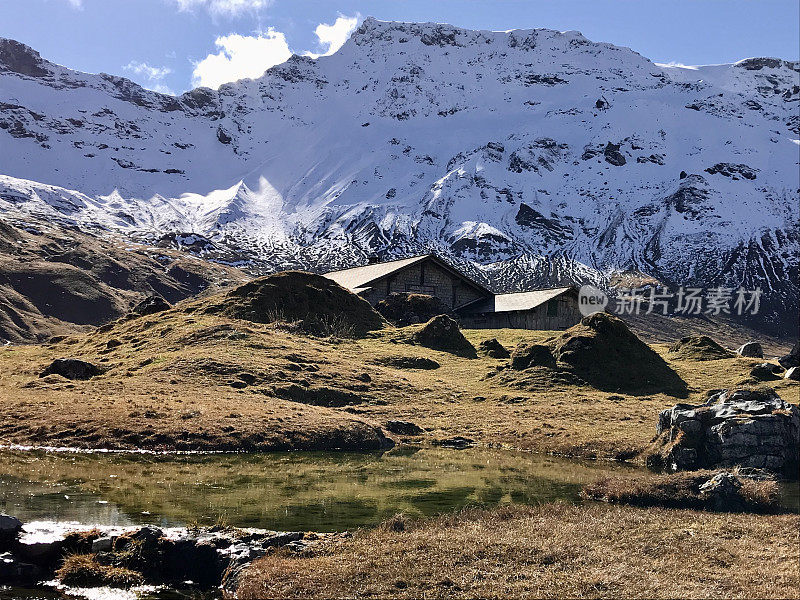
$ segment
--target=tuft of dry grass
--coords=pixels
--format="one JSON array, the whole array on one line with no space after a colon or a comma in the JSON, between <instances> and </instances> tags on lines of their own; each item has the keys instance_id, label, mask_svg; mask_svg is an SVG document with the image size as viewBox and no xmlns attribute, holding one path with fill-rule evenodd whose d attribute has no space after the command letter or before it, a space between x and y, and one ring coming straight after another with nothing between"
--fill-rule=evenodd
<instances>
[{"instance_id":1,"label":"tuft of dry grass","mask_svg":"<svg viewBox=\"0 0 800 600\"><path fill-rule=\"evenodd\" d=\"M65 585L76 587L96 587L101 586L120 587L124 588L142 584L144 580L142 574L126 568L99 564L96 555L88 554L73 554L65 557L63 564L56 572L57 579Z\"/></svg>"},{"instance_id":2,"label":"tuft of dry grass","mask_svg":"<svg viewBox=\"0 0 800 600\"><path fill-rule=\"evenodd\" d=\"M800 517L793 515L772 516L716 513L594 504L583 506L552 504L535 507L510 506L489 511L469 510L454 515L404 522L402 529L391 524L355 534L351 539L325 545L308 558L279 552L255 562L242 576L237 598L470 598L619 597L642 598L798 598L800 594Z\"/></svg>"},{"instance_id":3,"label":"tuft of dry grass","mask_svg":"<svg viewBox=\"0 0 800 600\"><path fill-rule=\"evenodd\" d=\"M671 474L633 477L625 476L604 477L583 487L581 494L582 498L618 504L626 504L643 507L656 506L670 508L715 509L700 493L699 487L720 471L707 470ZM756 512L770 513L780 511L778 483L771 479L756 479L745 477L739 477L741 498L744 504L738 509ZM732 505L729 509L737 509Z\"/></svg>"}]
</instances>

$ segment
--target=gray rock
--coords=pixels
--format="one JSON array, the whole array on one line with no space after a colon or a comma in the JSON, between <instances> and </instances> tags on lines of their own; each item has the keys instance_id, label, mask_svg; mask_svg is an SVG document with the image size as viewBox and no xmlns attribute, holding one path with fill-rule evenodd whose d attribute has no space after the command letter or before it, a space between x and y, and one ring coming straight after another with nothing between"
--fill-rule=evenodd
<instances>
[{"instance_id":1,"label":"gray rock","mask_svg":"<svg viewBox=\"0 0 800 600\"><path fill-rule=\"evenodd\" d=\"M778 359L779 364L786 369L790 369L792 367L796 367L800 366L800 341L793 346L793 347L790 353Z\"/></svg>"},{"instance_id":2,"label":"gray rock","mask_svg":"<svg viewBox=\"0 0 800 600\"><path fill-rule=\"evenodd\" d=\"M391 420L386 422L386 428L389 432L401 435L419 435L423 433L423 429L412 422L399 420Z\"/></svg>"},{"instance_id":3,"label":"gray rock","mask_svg":"<svg viewBox=\"0 0 800 600\"><path fill-rule=\"evenodd\" d=\"M16 537L22 528L22 522L15 517L4 514L0 514L0 536L5 536L7 535Z\"/></svg>"},{"instance_id":4,"label":"gray rock","mask_svg":"<svg viewBox=\"0 0 800 600\"><path fill-rule=\"evenodd\" d=\"M13 586L32 587L46 578L46 574L44 570L36 565L22 561L10 553L0 554L0 586L8 585Z\"/></svg>"},{"instance_id":5,"label":"gray rock","mask_svg":"<svg viewBox=\"0 0 800 600\"><path fill-rule=\"evenodd\" d=\"M162 297L157 295L151 295L139 302L131 311L134 315L144 316L161 312L172 308L171 304Z\"/></svg>"},{"instance_id":6,"label":"gray rock","mask_svg":"<svg viewBox=\"0 0 800 600\"><path fill-rule=\"evenodd\" d=\"M109 536L105 536L97 539L92 542L91 550L93 553L102 552L109 552L112 550L114 539Z\"/></svg>"},{"instance_id":7,"label":"gray rock","mask_svg":"<svg viewBox=\"0 0 800 600\"><path fill-rule=\"evenodd\" d=\"M673 470L743 466L778 471L796 477L800 439L800 408L781 399L772 389L721 391L711 396L704 405L679 404L660 413L657 426L661 450L647 460L650 465Z\"/></svg>"},{"instance_id":8,"label":"gray rock","mask_svg":"<svg viewBox=\"0 0 800 600\"><path fill-rule=\"evenodd\" d=\"M737 351L738 354L744 357L757 358L764 358L763 349L760 343L756 342L748 342L741 346Z\"/></svg>"},{"instance_id":9,"label":"gray rock","mask_svg":"<svg viewBox=\"0 0 800 600\"><path fill-rule=\"evenodd\" d=\"M765 362L754 366L750 372L750 376L760 381L767 381L781 379L783 370L780 366Z\"/></svg>"},{"instance_id":10,"label":"gray rock","mask_svg":"<svg viewBox=\"0 0 800 600\"><path fill-rule=\"evenodd\" d=\"M725 511L736 510L744 506L744 501L740 493L742 484L738 478L729 472L725 472L717 474L700 486L700 497L706 502L706 506L712 510Z\"/></svg>"},{"instance_id":11,"label":"gray rock","mask_svg":"<svg viewBox=\"0 0 800 600\"><path fill-rule=\"evenodd\" d=\"M605 161L614 166L622 166L626 164L626 158L619 152L620 148L620 144L613 144L609 141L603 150Z\"/></svg>"},{"instance_id":12,"label":"gray rock","mask_svg":"<svg viewBox=\"0 0 800 600\"><path fill-rule=\"evenodd\" d=\"M55 360L39 374L40 378L53 374L62 376L71 380L87 380L102 373L102 369L91 363L80 359L72 358L60 358Z\"/></svg>"},{"instance_id":13,"label":"gray rock","mask_svg":"<svg viewBox=\"0 0 800 600\"><path fill-rule=\"evenodd\" d=\"M800 381L800 367L794 366L796 367L790 367L786 372L784 376L787 379L795 381Z\"/></svg>"},{"instance_id":14,"label":"gray rock","mask_svg":"<svg viewBox=\"0 0 800 600\"><path fill-rule=\"evenodd\" d=\"M8 549L17 538L22 528L22 522L15 517L4 514L0 514L0 551Z\"/></svg>"}]
</instances>

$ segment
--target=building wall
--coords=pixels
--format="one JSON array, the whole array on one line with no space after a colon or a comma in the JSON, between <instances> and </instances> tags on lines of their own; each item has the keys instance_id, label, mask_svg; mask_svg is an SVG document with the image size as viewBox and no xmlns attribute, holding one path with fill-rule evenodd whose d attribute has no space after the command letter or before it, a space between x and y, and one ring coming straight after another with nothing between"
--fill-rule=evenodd
<instances>
[{"instance_id":1,"label":"building wall","mask_svg":"<svg viewBox=\"0 0 800 600\"><path fill-rule=\"evenodd\" d=\"M430 261L415 264L373 284L371 289L361 295L373 305L395 292L404 292L425 294L437 297L451 308L456 308L484 297L479 291L465 284L462 280Z\"/></svg>"},{"instance_id":2,"label":"building wall","mask_svg":"<svg viewBox=\"0 0 800 600\"><path fill-rule=\"evenodd\" d=\"M531 310L494 313L487 313L462 316L460 320L462 328L488 329L503 328L533 329L542 330L557 330L566 329L578 323L583 316L578 307L577 297L573 294L564 294L546 303ZM556 315L551 314L548 306L549 302L555 302Z\"/></svg>"}]
</instances>

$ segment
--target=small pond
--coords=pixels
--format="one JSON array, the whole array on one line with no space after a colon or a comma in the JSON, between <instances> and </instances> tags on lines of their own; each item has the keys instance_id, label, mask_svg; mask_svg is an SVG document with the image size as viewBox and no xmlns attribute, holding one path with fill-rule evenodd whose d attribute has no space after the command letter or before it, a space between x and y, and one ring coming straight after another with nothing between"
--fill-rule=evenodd
<instances>
[{"instance_id":1,"label":"small pond","mask_svg":"<svg viewBox=\"0 0 800 600\"><path fill-rule=\"evenodd\" d=\"M400 447L384 453L365 454L345 453L198 454L161 454L55 452L0 450L0 512L15 515L32 528L88 528L93 525L123 526L153 524L163 527L222 524L278 530L339 531L374 525L399 512L418 517L433 515L469 506L490 506L506 503L534 504L555 501L577 502L581 485L606 475L646 473L628 465L602 461L582 461L503 450ZM129 593L99 588L84 598L145 598L160 599L192 597L174 590ZM52 599L68 597L54 590L0 590L0 598ZM797 510L800 500L798 484L783 484L783 504Z\"/></svg>"},{"instance_id":2,"label":"small pond","mask_svg":"<svg viewBox=\"0 0 800 600\"><path fill-rule=\"evenodd\" d=\"M220 522L234 526L282 530L337 531L372 525L399 512L414 515L433 515L471 505L489 506L509 502L532 504L557 500L576 501L582 484L607 474L633 471L632 467L606 462L580 461L515 452L485 449L400 448L380 454L310 453L169 455L19 451L0 452L0 511L27 521L55 521L105 525L155 524L163 527L193 524L209 525Z\"/></svg>"}]
</instances>

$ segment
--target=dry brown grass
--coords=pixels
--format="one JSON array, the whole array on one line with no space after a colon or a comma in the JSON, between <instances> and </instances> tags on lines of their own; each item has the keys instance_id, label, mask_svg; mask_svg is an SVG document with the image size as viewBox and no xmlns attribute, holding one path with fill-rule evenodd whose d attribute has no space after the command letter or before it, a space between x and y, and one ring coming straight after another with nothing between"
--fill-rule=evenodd
<instances>
[{"instance_id":1,"label":"dry brown grass","mask_svg":"<svg viewBox=\"0 0 800 600\"><path fill-rule=\"evenodd\" d=\"M739 515L601 505L573 506L552 504L535 507L510 507L489 511L471 511L429 520L393 522L377 529L359 532L352 539L325 547L309 558L277 553L254 563L243 577L238 598L537 598L548 597L711 598L797 598L800 594L800 516Z\"/></svg>"},{"instance_id":2,"label":"dry brown grass","mask_svg":"<svg viewBox=\"0 0 800 600\"><path fill-rule=\"evenodd\" d=\"M142 574L126 568L100 564L96 559L96 555L88 554L72 554L65 558L63 564L56 572L56 577L65 585L76 587L95 587L99 586L122 587L130 587L142 584L144 580Z\"/></svg>"},{"instance_id":3,"label":"dry brown grass","mask_svg":"<svg viewBox=\"0 0 800 600\"><path fill-rule=\"evenodd\" d=\"M689 508L698 509L711 508L710 504L700 494L699 487L719 471L695 471L674 474L631 477L619 476L605 477L583 487L581 494L584 498L612 503L625 504L643 507ZM758 512L770 513L780 511L779 498L779 488L777 482L771 479L754 479L743 477L739 480L742 485L740 492L745 505L737 508Z\"/></svg>"},{"instance_id":4,"label":"dry brown grass","mask_svg":"<svg viewBox=\"0 0 800 600\"><path fill-rule=\"evenodd\" d=\"M587 457L631 458L647 446L654 436L658 411L676 404L677 398L663 393L640 396L602 392L587 385L548 380L525 388L488 375L508 361L483 356L471 360L407 343L420 326L384 329L365 339L345 341L301 335L268 325L197 313L189 303L155 315L120 322L46 346L13 346L0 349L0 443L113 448L266 450L344 447L373 448L378 442L374 428L393 418L412 421L425 429L424 442L461 435L485 444ZM689 402L702 402L708 389L736 386L746 381L754 360L741 358L708 361L673 359L662 344L654 348L689 386ZM71 382L54 375L40 380L37 373L57 357L79 357L109 369L105 374L87 381ZM463 331L473 346L492 337L509 349L520 342L541 343L555 332L504 329ZM304 399L325 398L324 389L339 391L337 398L353 398L351 405L329 408L305 404L297 388L323 391ZM400 357L433 359L442 366L434 370L405 369L387 364ZM779 394L796 401L798 383L783 380L774 383ZM251 384L240 378L254 376Z\"/></svg>"}]
</instances>

